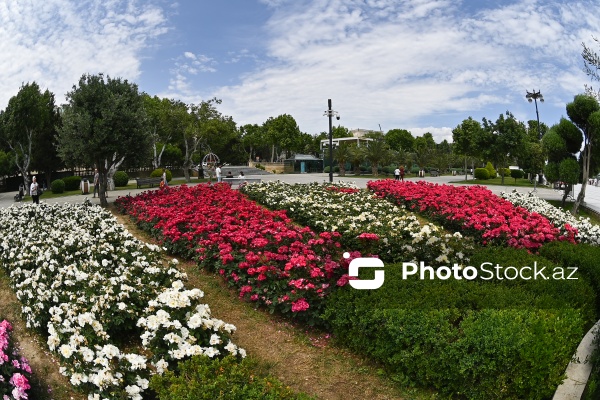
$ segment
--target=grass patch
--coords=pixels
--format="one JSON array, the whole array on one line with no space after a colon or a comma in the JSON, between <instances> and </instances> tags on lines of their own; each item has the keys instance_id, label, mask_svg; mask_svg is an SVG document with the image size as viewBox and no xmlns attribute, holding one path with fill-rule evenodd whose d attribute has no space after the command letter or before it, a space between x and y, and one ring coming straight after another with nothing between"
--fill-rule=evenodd
<instances>
[{"instance_id":1,"label":"grass patch","mask_svg":"<svg viewBox=\"0 0 600 400\"><path fill-rule=\"evenodd\" d=\"M462 184L484 185L487 186L491 185L502 186L529 187L533 188L534 184L529 181L530 180L524 178L515 180L514 178L509 177L505 177L503 185L502 183L502 179L499 177L491 179L485 180L462 180L452 181L449 183ZM538 183L537 187L547 187L539 184Z\"/></svg>"},{"instance_id":2,"label":"grass patch","mask_svg":"<svg viewBox=\"0 0 600 400\"><path fill-rule=\"evenodd\" d=\"M80 189L69 191L65 191L62 193L54 193L49 189L44 192L40 197L40 200L78 195L87 197L89 196L93 196L93 188L94 187L90 186L90 190L88 194L83 195ZM126 191L129 190L129 191L138 189L137 185L135 181L131 181L127 186L120 187L116 187L113 191L109 191L108 193L109 197L112 192ZM168 184L171 186L176 186L186 184L185 178L175 178ZM202 178L203 179L191 178L189 183L192 184L208 182L208 179ZM153 188L148 185L146 185L139 189L151 189L159 187L156 184ZM23 200L24 202L31 201L31 196L24 196Z\"/></svg>"},{"instance_id":3,"label":"grass patch","mask_svg":"<svg viewBox=\"0 0 600 400\"><path fill-rule=\"evenodd\" d=\"M588 209L581 205L578 209L578 216L584 217L586 218L590 218L591 223L596 225L600 225L600 216L594 212ZM572 201L566 201L563 208L561 200L545 200L554 206L566 212L571 212L574 202Z\"/></svg>"}]
</instances>

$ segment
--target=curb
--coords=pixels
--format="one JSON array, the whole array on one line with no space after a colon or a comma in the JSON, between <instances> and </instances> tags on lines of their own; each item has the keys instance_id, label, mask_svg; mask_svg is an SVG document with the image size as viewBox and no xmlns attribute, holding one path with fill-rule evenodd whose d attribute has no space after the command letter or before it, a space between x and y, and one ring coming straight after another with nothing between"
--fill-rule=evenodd
<instances>
[{"instance_id":1,"label":"curb","mask_svg":"<svg viewBox=\"0 0 600 400\"><path fill-rule=\"evenodd\" d=\"M577 349L572 361L569 363L565 372L567 377L557 389L552 400L580 400L583 394L592 370L592 364L588 361L592 354L595 348L594 340L597 334L600 334L600 319L587 333L582 340Z\"/></svg>"}]
</instances>

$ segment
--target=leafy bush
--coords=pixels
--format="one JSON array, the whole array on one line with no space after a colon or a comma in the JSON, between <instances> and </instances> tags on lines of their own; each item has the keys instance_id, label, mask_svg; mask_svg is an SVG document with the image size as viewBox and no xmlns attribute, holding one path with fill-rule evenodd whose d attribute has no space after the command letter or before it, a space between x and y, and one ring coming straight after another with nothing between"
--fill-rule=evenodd
<instances>
[{"instance_id":1,"label":"leafy bush","mask_svg":"<svg viewBox=\"0 0 600 400\"><path fill-rule=\"evenodd\" d=\"M515 184L517 179L520 179L524 177L524 171L517 169L512 169L514 170L510 170L510 176L515 179Z\"/></svg>"},{"instance_id":2,"label":"leafy bush","mask_svg":"<svg viewBox=\"0 0 600 400\"><path fill-rule=\"evenodd\" d=\"M598 261L600 258L600 247L587 244L581 244L575 245L570 243L559 242L555 243L548 243L540 248L540 255L553 261L564 268L578 268L577 275L585 277L589 282L595 293L596 299L597 317L600 317L600 265Z\"/></svg>"},{"instance_id":3,"label":"leafy bush","mask_svg":"<svg viewBox=\"0 0 600 400\"><path fill-rule=\"evenodd\" d=\"M486 180L490 178L489 172L487 169L483 168L476 168L474 173L475 179L482 180Z\"/></svg>"},{"instance_id":4,"label":"leafy bush","mask_svg":"<svg viewBox=\"0 0 600 400\"><path fill-rule=\"evenodd\" d=\"M163 375L153 375L150 384L150 388L156 391L160 400L212 400L217 399L262 400L295 399L300 400L311 398L304 394L295 394L290 388L285 386L275 378L256 373L257 364L247 359L238 362L234 357L229 356L222 359L212 359L206 356L196 356L189 360L179 363L177 372L168 371Z\"/></svg>"},{"instance_id":5,"label":"leafy bush","mask_svg":"<svg viewBox=\"0 0 600 400\"><path fill-rule=\"evenodd\" d=\"M70 177L61 178L64 183L64 190L67 191L71 191L80 189L80 186L82 178L79 176L68 176Z\"/></svg>"},{"instance_id":6,"label":"leafy bush","mask_svg":"<svg viewBox=\"0 0 600 400\"><path fill-rule=\"evenodd\" d=\"M326 166L325 168L324 166L324 173L329 173L330 171L330 166Z\"/></svg>"},{"instance_id":7,"label":"leafy bush","mask_svg":"<svg viewBox=\"0 0 600 400\"><path fill-rule=\"evenodd\" d=\"M129 178L128 174L123 171L116 171L113 177L113 182L114 180L115 187L123 187L127 186L129 179Z\"/></svg>"},{"instance_id":8,"label":"leafy bush","mask_svg":"<svg viewBox=\"0 0 600 400\"><path fill-rule=\"evenodd\" d=\"M510 177L511 175L511 170L508 168L501 168L498 170L498 174L502 175L502 173L504 177Z\"/></svg>"},{"instance_id":9,"label":"leafy bush","mask_svg":"<svg viewBox=\"0 0 600 400\"><path fill-rule=\"evenodd\" d=\"M587 326L593 319L593 292L585 280L574 281L494 280L421 280L414 278L402 279L402 265L385 265L385 284L377 290L356 290L349 287L342 288L327 298L324 318L331 326L334 335L341 343L384 364L393 379L409 384L433 386L445 395L470 399L549 398L562 380L564 371ZM497 248L486 248L475 254L468 264L478 268L480 262L492 261L504 267L531 265L536 261L548 270L556 267L550 261L531 255L524 250Z\"/></svg>"},{"instance_id":10,"label":"leafy bush","mask_svg":"<svg viewBox=\"0 0 600 400\"><path fill-rule=\"evenodd\" d=\"M264 166L260 164L255 164L255 168L263 170L265 170L265 166Z\"/></svg>"},{"instance_id":11,"label":"leafy bush","mask_svg":"<svg viewBox=\"0 0 600 400\"><path fill-rule=\"evenodd\" d=\"M162 168L158 168L151 172L150 177L162 177L163 171L163 169ZM167 169L166 172L167 183L168 181L169 183L172 179L172 175L171 171Z\"/></svg>"},{"instance_id":12,"label":"leafy bush","mask_svg":"<svg viewBox=\"0 0 600 400\"><path fill-rule=\"evenodd\" d=\"M497 177L497 171L496 171L491 163L492 162L487 162L485 169L487 169L489 173L489 178L492 179Z\"/></svg>"},{"instance_id":13,"label":"leafy bush","mask_svg":"<svg viewBox=\"0 0 600 400\"><path fill-rule=\"evenodd\" d=\"M65 189L65 183L62 179L58 179L51 182L51 191L56 194L59 193L64 193Z\"/></svg>"}]
</instances>

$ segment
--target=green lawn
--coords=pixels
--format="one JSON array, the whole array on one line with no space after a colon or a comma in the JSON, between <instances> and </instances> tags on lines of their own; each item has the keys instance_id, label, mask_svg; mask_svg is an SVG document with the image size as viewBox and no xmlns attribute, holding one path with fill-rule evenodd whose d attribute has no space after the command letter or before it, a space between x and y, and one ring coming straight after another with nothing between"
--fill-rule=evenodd
<instances>
[{"instance_id":1,"label":"green lawn","mask_svg":"<svg viewBox=\"0 0 600 400\"><path fill-rule=\"evenodd\" d=\"M63 197L77 195L88 197L93 195L93 186L90 185L90 193L86 195L82 195L80 189L75 190L71 191L66 191L62 193L54 193L49 189L44 192L40 197L41 200L45 199ZM108 194L110 197L112 192L122 192L130 190L137 189L137 185L134 180L132 184L131 181L128 185L123 187L116 187L114 191L110 191ZM169 185L174 186L180 185L186 183L184 177L180 178L173 178ZM190 183L195 183L208 182L208 179L191 178ZM26 196L23 201L29 201L31 200L30 196ZM144 188L151 189L150 185L146 185L142 187ZM117 193L116 196L122 195L121 193ZM157 186L153 187L156 188Z\"/></svg>"},{"instance_id":2,"label":"green lawn","mask_svg":"<svg viewBox=\"0 0 600 400\"><path fill-rule=\"evenodd\" d=\"M504 177L504 185L500 177L492 179L484 180L467 180L469 181L461 180L453 181L450 183L471 184L479 185L477 184L486 185L510 186L523 187L529 187L533 188L534 184L529 181L530 180L524 178L515 180L514 178L508 177ZM540 187L539 183L537 186Z\"/></svg>"}]
</instances>

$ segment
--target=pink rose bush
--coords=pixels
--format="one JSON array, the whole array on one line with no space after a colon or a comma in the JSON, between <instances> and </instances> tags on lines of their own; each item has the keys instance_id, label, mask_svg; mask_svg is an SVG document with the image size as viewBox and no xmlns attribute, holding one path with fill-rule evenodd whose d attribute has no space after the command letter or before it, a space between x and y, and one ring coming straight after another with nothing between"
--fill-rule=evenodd
<instances>
[{"instance_id":1,"label":"pink rose bush","mask_svg":"<svg viewBox=\"0 0 600 400\"><path fill-rule=\"evenodd\" d=\"M0 394L5 399L17 400L22 399L28 399L28 390L30 389L29 378L32 372L27 359L19 356L11 340L12 325L7 320L3 320L0 324Z\"/></svg>"},{"instance_id":2,"label":"pink rose bush","mask_svg":"<svg viewBox=\"0 0 600 400\"><path fill-rule=\"evenodd\" d=\"M424 214L433 220L438 221L450 229L455 229L480 240L484 244L492 243L535 251L544 243L556 240L575 241L576 230L568 227L563 233L545 217L537 213L529 211L495 195L483 186L455 186L434 184L422 181L414 182L399 182L391 180L381 180L368 182L368 188L380 196Z\"/></svg>"},{"instance_id":3,"label":"pink rose bush","mask_svg":"<svg viewBox=\"0 0 600 400\"><path fill-rule=\"evenodd\" d=\"M230 285L238 290L240 298L246 299L268 308L270 312L277 312L310 324L317 324L323 298L340 282L344 283L348 280L340 280L347 271L348 260L343 259L339 241L341 235L336 232L318 234L307 227L298 226L288 218L285 211L270 211L260 206L226 184L183 186L160 191L145 192L135 197L118 198L116 202L119 209L128 214L143 228L147 229L162 240L164 246L172 252L189 257L195 257L200 267L218 272Z\"/></svg>"}]
</instances>

